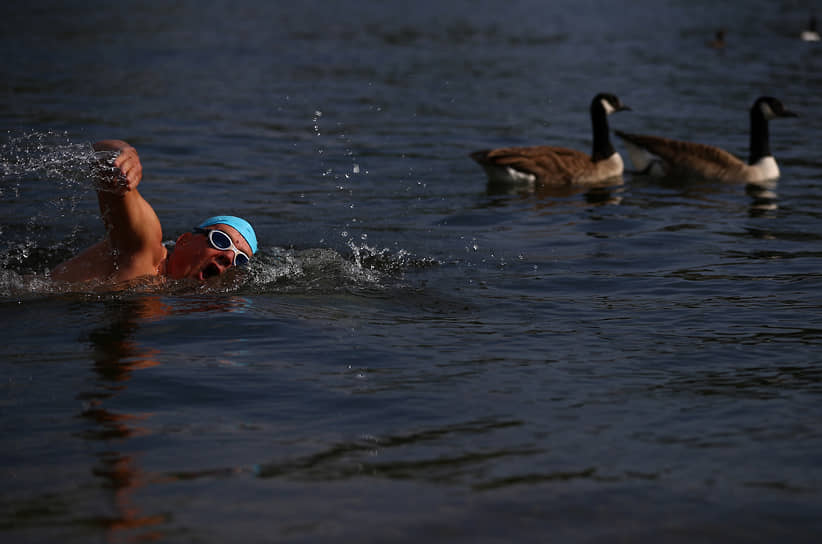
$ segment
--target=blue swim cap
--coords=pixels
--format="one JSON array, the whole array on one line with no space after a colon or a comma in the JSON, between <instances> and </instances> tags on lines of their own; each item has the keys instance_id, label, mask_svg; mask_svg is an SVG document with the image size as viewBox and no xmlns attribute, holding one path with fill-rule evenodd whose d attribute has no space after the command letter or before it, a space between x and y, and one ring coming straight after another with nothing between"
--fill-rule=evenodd
<instances>
[{"instance_id":1,"label":"blue swim cap","mask_svg":"<svg viewBox=\"0 0 822 544\"><path fill-rule=\"evenodd\" d=\"M252 254L256 253L258 248L256 235L252 226L244 219L234 216L213 216L202 222L197 228L203 228L219 224L223 224L231 226L240 233L250 246Z\"/></svg>"}]
</instances>

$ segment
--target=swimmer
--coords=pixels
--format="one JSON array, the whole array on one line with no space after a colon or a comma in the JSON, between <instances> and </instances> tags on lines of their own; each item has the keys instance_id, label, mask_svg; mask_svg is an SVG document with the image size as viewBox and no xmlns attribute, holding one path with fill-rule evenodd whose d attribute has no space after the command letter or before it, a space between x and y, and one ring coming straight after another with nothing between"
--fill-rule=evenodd
<instances>
[{"instance_id":1,"label":"swimmer","mask_svg":"<svg viewBox=\"0 0 822 544\"><path fill-rule=\"evenodd\" d=\"M51 273L52 279L64 282L102 281L119 283L146 277L189 278L202 281L221 275L231 268L245 266L257 249L257 239L252 226L245 220L232 216L216 216L205 220L194 229L179 236L172 250L164 246L161 224L153 208L136 190L142 178L142 166L136 149L126 142L119 140L104 140L94 144L94 151L118 151L114 164L121 176L100 176L97 193L100 210L107 234L104 239L54 268Z\"/></svg>"}]
</instances>

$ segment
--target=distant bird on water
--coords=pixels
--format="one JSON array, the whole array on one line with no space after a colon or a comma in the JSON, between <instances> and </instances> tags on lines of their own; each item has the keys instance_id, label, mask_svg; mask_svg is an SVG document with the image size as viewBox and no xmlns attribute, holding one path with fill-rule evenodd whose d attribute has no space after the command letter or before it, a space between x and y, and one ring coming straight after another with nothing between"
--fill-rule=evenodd
<instances>
[{"instance_id":1,"label":"distant bird on water","mask_svg":"<svg viewBox=\"0 0 822 544\"><path fill-rule=\"evenodd\" d=\"M816 20L815 16L811 15L808 24L807 28L801 32L800 37L803 41L820 41L820 36L816 28Z\"/></svg>"},{"instance_id":2,"label":"distant bird on water","mask_svg":"<svg viewBox=\"0 0 822 544\"><path fill-rule=\"evenodd\" d=\"M724 49L726 45L725 36L725 29L720 29L716 31L714 39L707 42L708 46L715 49Z\"/></svg>"},{"instance_id":3,"label":"distant bird on water","mask_svg":"<svg viewBox=\"0 0 822 544\"><path fill-rule=\"evenodd\" d=\"M630 159L637 171L652 175L674 176L754 183L775 180L780 176L778 165L771 153L769 144L768 121L773 119L798 116L794 112L787 110L777 98L763 96L756 100L750 110L750 156L747 164L730 153L720 148L698 143L679 141L661 137L632 134L616 131L617 135L623 140L628 150Z\"/></svg>"},{"instance_id":4,"label":"distant bird on water","mask_svg":"<svg viewBox=\"0 0 822 544\"><path fill-rule=\"evenodd\" d=\"M590 105L590 112L593 136L593 149L591 155L569 148L550 146L509 147L474 152L470 156L483 167L491 183L559 185L564 184L592 184L623 175L623 160L611 144L607 116L618 111L630 110L616 95L605 93L595 95Z\"/></svg>"}]
</instances>

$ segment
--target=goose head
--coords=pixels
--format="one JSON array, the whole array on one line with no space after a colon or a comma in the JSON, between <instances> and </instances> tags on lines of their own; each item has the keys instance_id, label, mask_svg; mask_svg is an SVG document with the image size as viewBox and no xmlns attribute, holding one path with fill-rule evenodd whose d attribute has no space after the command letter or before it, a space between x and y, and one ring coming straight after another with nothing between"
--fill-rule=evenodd
<instances>
[{"instance_id":1,"label":"goose head","mask_svg":"<svg viewBox=\"0 0 822 544\"><path fill-rule=\"evenodd\" d=\"M756 100L752 108L751 114L759 113L766 121L778 118L791 117L798 117L798 114L785 108L781 101L775 98L767 96L762 96Z\"/></svg>"},{"instance_id":2,"label":"goose head","mask_svg":"<svg viewBox=\"0 0 822 544\"><path fill-rule=\"evenodd\" d=\"M620 111L630 110L631 108L624 104L616 95L608 93L598 93L592 101L591 106L592 113L596 109L602 109L605 113L607 115Z\"/></svg>"}]
</instances>

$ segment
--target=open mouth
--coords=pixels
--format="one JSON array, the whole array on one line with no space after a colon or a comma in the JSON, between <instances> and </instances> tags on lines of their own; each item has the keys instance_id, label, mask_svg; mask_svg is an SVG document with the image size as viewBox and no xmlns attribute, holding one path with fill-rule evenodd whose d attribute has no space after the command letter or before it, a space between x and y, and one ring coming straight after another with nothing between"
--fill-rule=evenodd
<instances>
[{"instance_id":1,"label":"open mouth","mask_svg":"<svg viewBox=\"0 0 822 544\"><path fill-rule=\"evenodd\" d=\"M216 276L220 276L220 271L217 265L213 263L211 263L204 268L201 273L201 279L206 280Z\"/></svg>"}]
</instances>

